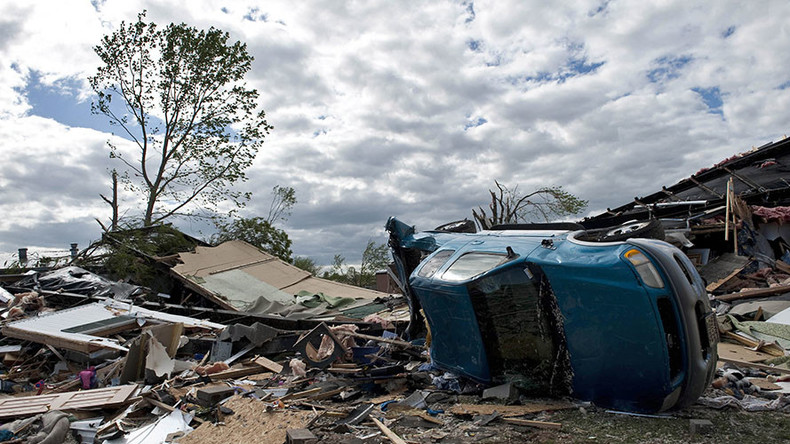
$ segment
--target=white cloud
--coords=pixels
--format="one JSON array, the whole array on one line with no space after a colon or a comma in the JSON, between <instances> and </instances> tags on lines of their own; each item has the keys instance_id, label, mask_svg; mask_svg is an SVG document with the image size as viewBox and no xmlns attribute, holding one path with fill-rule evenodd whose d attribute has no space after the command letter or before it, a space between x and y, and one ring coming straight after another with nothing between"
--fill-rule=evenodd
<instances>
[{"instance_id":1,"label":"white cloud","mask_svg":"<svg viewBox=\"0 0 790 444\"><path fill-rule=\"evenodd\" d=\"M92 74L98 62L91 48L123 21L133 21L142 9L157 23L182 22L201 28L216 26L245 42L256 59L247 81L261 92L261 102L274 129L250 172L246 188L256 193L245 214L266 214L272 185L295 186L299 202L286 227L294 240L294 252L328 263L336 252L354 262L369 238L383 240L382 228L387 216L398 215L422 228L469 216L471 208L485 203L494 179L525 189L557 184L589 201L591 209L614 207L676 181L736 153L786 134L789 103L787 2L771 1L756 4L730 1L700 4L681 1L627 2L584 1L555 3L536 1L417 2L269 1L265 2L157 1L125 2L52 2L6 7L0 25L0 151L10 159L0 170L0 185L5 193L0 208L12 217L4 222L0 245L9 246L20 226L49 240L53 222L78 227L94 226L93 217L106 217L108 209L96 195L108 191L106 133L66 126L31 115L30 98L22 94L31 69L56 89ZM717 91L723 104L712 110L696 90ZM43 167L48 171L47 179L30 182Z\"/></svg>"}]
</instances>

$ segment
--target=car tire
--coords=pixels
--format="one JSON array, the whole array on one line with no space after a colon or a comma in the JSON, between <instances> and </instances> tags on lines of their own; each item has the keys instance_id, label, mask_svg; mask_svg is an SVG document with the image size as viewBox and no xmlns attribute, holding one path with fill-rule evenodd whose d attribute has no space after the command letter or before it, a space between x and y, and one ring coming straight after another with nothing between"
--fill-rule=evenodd
<instances>
[{"instance_id":1,"label":"car tire","mask_svg":"<svg viewBox=\"0 0 790 444\"><path fill-rule=\"evenodd\" d=\"M599 239L602 242L610 242L623 241L632 238L648 238L664 240L664 230L660 221L656 219L652 219L647 221L633 221L614 227L609 228L604 230Z\"/></svg>"}]
</instances>

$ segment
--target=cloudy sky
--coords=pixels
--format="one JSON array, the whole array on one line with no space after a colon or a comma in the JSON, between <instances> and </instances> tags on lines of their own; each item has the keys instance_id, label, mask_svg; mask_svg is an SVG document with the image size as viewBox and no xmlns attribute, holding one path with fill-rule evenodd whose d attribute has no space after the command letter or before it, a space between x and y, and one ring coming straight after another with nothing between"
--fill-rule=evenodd
<instances>
[{"instance_id":1,"label":"cloudy sky","mask_svg":"<svg viewBox=\"0 0 790 444\"><path fill-rule=\"evenodd\" d=\"M23 247L66 248L71 241L84 246L101 235L95 217L106 222L111 212L98 196L110 189L109 169L121 165L108 157L107 140L116 138L104 119L90 114L92 94L86 80L100 65L92 46L145 8L156 23L184 22L198 28L218 27L245 43L256 60L246 80L262 94L260 100L274 129L257 158L244 189L255 192L244 216L267 215L273 185L294 186L299 202L284 227L294 241L293 251L327 265L337 252L355 263L368 240L385 241L383 225L390 214L424 229L469 216L471 208L485 203L495 179L523 190L559 185L589 202L588 215L646 195L732 155L785 137L790 115L790 24L790 1L576 1L554 2L514 0L480 1L187 1L69 0L26 2L0 0L0 252ZM178 226L196 235L210 234L204 225L181 221ZM124 196L125 212L134 212L133 196Z\"/></svg>"}]
</instances>

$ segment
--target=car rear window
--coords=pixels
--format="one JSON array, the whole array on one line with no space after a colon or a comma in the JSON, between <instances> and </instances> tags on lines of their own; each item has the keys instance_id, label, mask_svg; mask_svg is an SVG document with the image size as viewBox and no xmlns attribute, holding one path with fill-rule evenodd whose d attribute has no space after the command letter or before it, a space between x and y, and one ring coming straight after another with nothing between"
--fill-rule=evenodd
<instances>
[{"instance_id":1,"label":"car rear window","mask_svg":"<svg viewBox=\"0 0 790 444\"><path fill-rule=\"evenodd\" d=\"M455 250L440 250L424 264L418 273L418 276L428 278L433 276L439 268L441 268L447 261L455 252Z\"/></svg>"},{"instance_id":2,"label":"car rear window","mask_svg":"<svg viewBox=\"0 0 790 444\"><path fill-rule=\"evenodd\" d=\"M506 261L507 257L503 255L488 253L467 253L458 258L442 275L442 279L448 281L462 281L473 277L492 269Z\"/></svg>"}]
</instances>

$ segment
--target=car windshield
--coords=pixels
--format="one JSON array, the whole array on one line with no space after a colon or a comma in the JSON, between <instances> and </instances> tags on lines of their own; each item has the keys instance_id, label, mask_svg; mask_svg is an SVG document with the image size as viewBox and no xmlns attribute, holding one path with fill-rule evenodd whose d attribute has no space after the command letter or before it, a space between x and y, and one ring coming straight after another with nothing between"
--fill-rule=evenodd
<instances>
[{"instance_id":1,"label":"car windshield","mask_svg":"<svg viewBox=\"0 0 790 444\"><path fill-rule=\"evenodd\" d=\"M428 278L433 276L439 268L441 268L447 261L455 252L455 250L440 250L424 264L418 273L418 276Z\"/></svg>"},{"instance_id":2,"label":"car windshield","mask_svg":"<svg viewBox=\"0 0 790 444\"><path fill-rule=\"evenodd\" d=\"M442 275L442 280L454 282L461 281L471 278L489 270L506 261L507 257L504 255L489 253L467 253L458 258Z\"/></svg>"}]
</instances>

